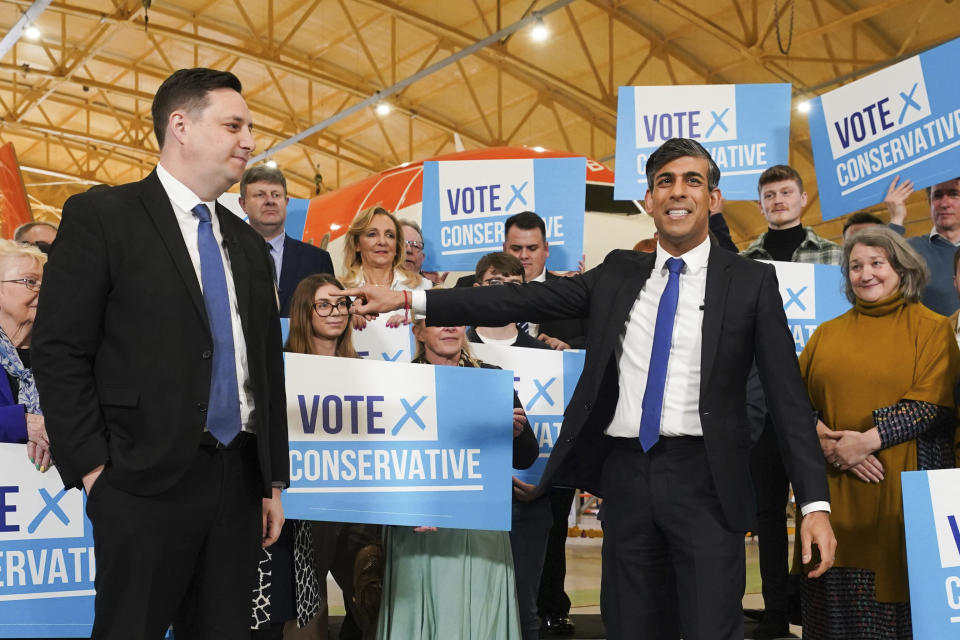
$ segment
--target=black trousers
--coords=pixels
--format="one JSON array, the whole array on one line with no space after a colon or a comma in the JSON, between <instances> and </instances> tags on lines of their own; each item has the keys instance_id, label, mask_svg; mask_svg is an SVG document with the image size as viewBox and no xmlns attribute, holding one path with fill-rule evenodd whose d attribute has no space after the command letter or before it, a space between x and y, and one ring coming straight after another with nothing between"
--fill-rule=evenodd
<instances>
[{"instance_id":1,"label":"black trousers","mask_svg":"<svg viewBox=\"0 0 960 640\"><path fill-rule=\"evenodd\" d=\"M682 627L684 640L743 640L742 601L745 584L744 531L733 531L726 524L712 479L702 438L663 438L645 454L635 439L616 439L616 445L605 462L601 479L606 492L600 513L604 532L602 556L601 611L609 639L679 640Z\"/></svg>"},{"instance_id":2,"label":"black trousers","mask_svg":"<svg viewBox=\"0 0 960 640\"><path fill-rule=\"evenodd\" d=\"M553 518L553 523L549 532L537 600L538 615L542 619L549 617L565 617L569 615L571 603L564 589L566 571L565 546L568 535L568 517L575 494L575 489L565 488L551 488L548 494Z\"/></svg>"},{"instance_id":3,"label":"black trousers","mask_svg":"<svg viewBox=\"0 0 960 640\"><path fill-rule=\"evenodd\" d=\"M788 537L786 511L789 493L789 482L777 443L773 426L767 417L767 423L751 454L751 473L753 477L758 508L758 539L759 562L765 611L788 615L791 596L798 596L798 586L790 579L788 561Z\"/></svg>"},{"instance_id":4,"label":"black trousers","mask_svg":"<svg viewBox=\"0 0 960 640\"><path fill-rule=\"evenodd\" d=\"M92 524L97 568L93 639L161 639L172 622L177 640L235 640L250 637L250 597L255 581L262 533L261 516L262 492L255 442L251 436L247 445L238 449L199 448L187 473L170 489L156 496L136 496L111 485L109 467L93 486L86 506Z\"/></svg>"}]
</instances>

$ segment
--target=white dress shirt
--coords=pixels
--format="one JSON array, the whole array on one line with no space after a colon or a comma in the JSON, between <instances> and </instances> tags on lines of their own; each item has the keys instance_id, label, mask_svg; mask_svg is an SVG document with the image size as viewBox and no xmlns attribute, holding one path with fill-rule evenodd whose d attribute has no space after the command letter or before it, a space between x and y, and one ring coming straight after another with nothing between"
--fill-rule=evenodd
<instances>
[{"instance_id":1,"label":"white dress shirt","mask_svg":"<svg viewBox=\"0 0 960 640\"><path fill-rule=\"evenodd\" d=\"M708 239L680 257L685 263L679 278L679 294L665 384L660 426L660 436L703 436L699 410L703 306L710 243ZM670 255L658 245L654 267L630 312L618 345L619 397L613 419L605 432L610 436L632 438L638 437L659 302L668 280L669 272L665 264Z\"/></svg>"},{"instance_id":2,"label":"white dress shirt","mask_svg":"<svg viewBox=\"0 0 960 640\"><path fill-rule=\"evenodd\" d=\"M199 219L191 212L194 207L202 203L207 206L211 214L212 231L219 247L224 267L231 314L231 322L234 346L240 406L241 425L244 431L254 432L251 416L254 408L253 396L249 381L249 372L245 340L242 329L232 271L229 256L223 247L223 239L215 209L216 202L205 202L181 182L172 176L162 165L157 164L157 175L170 201L196 274L198 283L202 291L202 284L198 236Z\"/></svg>"}]
</instances>

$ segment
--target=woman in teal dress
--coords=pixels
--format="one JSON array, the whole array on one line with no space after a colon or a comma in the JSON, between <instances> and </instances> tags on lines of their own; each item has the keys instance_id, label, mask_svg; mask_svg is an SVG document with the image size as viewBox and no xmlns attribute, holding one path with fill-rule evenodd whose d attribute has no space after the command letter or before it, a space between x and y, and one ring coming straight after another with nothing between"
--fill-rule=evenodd
<instances>
[{"instance_id":1,"label":"woman in teal dress","mask_svg":"<svg viewBox=\"0 0 960 640\"><path fill-rule=\"evenodd\" d=\"M521 636L509 533L505 531L395 527L390 527L387 534L386 565L377 640L423 640L446 639L471 640L520 640ZM428 327L422 321L413 326L418 345L418 355L413 362L424 364L494 368L471 357L467 351L464 327ZM516 396L513 420L514 452L512 465L518 469L529 468L538 457L538 445Z\"/></svg>"}]
</instances>

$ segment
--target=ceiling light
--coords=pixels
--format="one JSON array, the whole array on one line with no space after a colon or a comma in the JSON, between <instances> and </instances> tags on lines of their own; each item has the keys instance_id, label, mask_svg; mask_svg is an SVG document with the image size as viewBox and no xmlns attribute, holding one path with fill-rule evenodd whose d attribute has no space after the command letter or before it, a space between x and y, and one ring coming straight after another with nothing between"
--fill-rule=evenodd
<instances>
[{"instance_id":1,"label":"ceiling light","mask_svg":"<svg viewBox=\"0 0 960 640\"><path fill-rule=\"evenodd\" d=\"M32 40L37 40L40 38L41 34L40 30L36 26L32 24L25 28L23 33L26 38Z\"/></svg>"},{"instance_id":2,"label":"ceiling light","mask_svg":"<svg viewBox=\"0 0 960 640\"><path fill-rule=\"evenodd\" d=\"M339 230L341 227L341 225L335 223L331 223L330 225L330 229L333 231Z\"/></svg>"},{"instance_id":3,"label":"ceiling light","mask_svg":"<svg viewBox=\"0 0 960 640\"><path fill-rule=\"evenodd\" d=\"M386 116L390 113L392 109L390 104L387 102L381 102L376 105L376 114L382 117Z\"/></svg>"},{"instance_id":4,"label":"ceiling light","mask_svg":"<svg viewBox=\"0 0 960 640\"><path fill-rule=\"evenodd\" d=\"M402 168L409 166L410 162L404 162L399 165Z\"/></svg>"},{"instance_id":5,"label":"ceiling light","mask_svg":"<svg viewBox=\"0 0 960 640\"><path fill-rule=\"evenodd\" d=\"M272 159L270 159L265 162L265 164L267 167L272 169L276 169L278 165L276 161Z\"/></svg>"},{"instance_id":6,"label":"ceiling light","mask_svg":"<svg viewBox=\"0 0 960 640\"><path fill-rule=\"evenodd\" d=\"M802 113L808 113L811 108L810 101L805 100L797 104L797 110Z\"/></svg>"},{"instance_id":7,"label":"ceiling light","mask_svg":"<svg viewBox=\"0 0 960 640\"><path fill-rule=\"evenodd\" d=\"M533 150L538 153L543 153L545 150L545 148L541 146L535 146L534 145Z\"/></svg>"},{"instance_id":8,"label":"ceiling light","mask_svg":"<svg viewBox=\"0 0 960 640\"><path fill-rule=\"evenodd\" d=\"M540 42L544 41L549 37L550 33L543 20L542 16L537 16L535 24L531 31L531 38L535 41Z\"/></svg>"}]
</instances>

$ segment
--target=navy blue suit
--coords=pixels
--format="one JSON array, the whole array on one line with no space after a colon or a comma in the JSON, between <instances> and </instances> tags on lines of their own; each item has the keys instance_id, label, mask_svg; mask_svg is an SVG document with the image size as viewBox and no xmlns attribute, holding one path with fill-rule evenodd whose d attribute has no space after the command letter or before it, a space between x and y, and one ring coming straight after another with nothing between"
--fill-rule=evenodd
<instances>
[{"instance_id":1,"label":"navy blue suit","mask_svg":"<svg viewBox=\"0 0 960 640\"><path fill-rule=\"evenodd\" d=\"M320 248L297 240L285 234L282 264L279 277L278 294L281 317L289 317L289 306L293 293L300 281L310 275L318 273L328 273L334 276L334 269L328 252Z\"/></svg>"}]
</instances>

